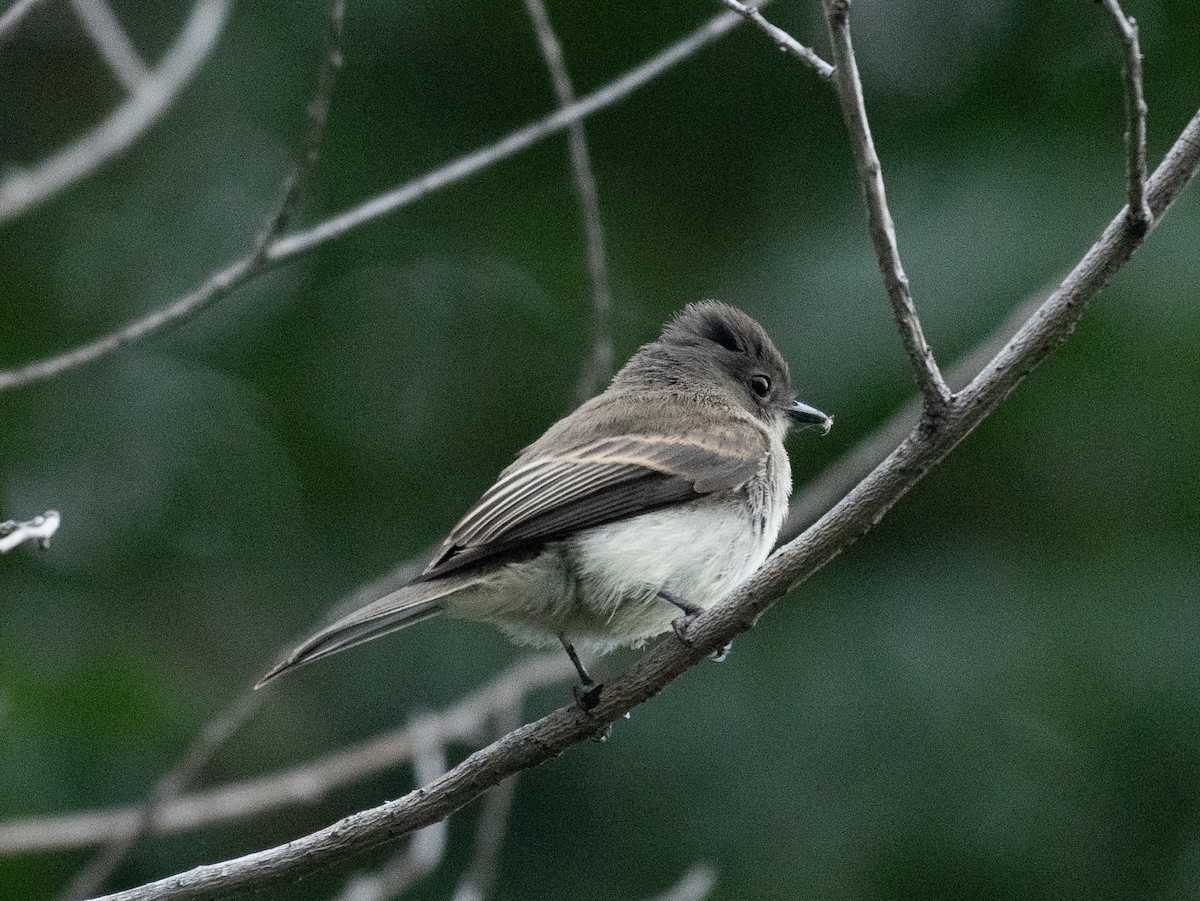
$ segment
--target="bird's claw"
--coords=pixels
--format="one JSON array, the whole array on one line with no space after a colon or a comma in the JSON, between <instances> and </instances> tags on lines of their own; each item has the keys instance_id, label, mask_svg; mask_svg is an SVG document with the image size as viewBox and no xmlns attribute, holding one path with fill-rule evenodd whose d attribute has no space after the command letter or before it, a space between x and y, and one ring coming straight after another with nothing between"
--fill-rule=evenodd
<instances>
[{"instance_id":1,"label":"bird's claw","mask_svg":"<svg viewBox=\"0 0 1200 901\"><path fill-rule=\"evenodd\" d=\"M696 619L696 614L686 614L671 621L671 627L677 639L686 647L690 649L694 647L687 635L692 623Z\"/></svg>"},{"instance_id":2,"label":"bird's claw","mask_svg":"<svg viewBox=\"0 0 1200 901\"><path fill-rule=\"evenodd\" d=\"M685 646L690 649L694 649L695 645L688 637L688 632L697 614L687 614L672 621L671 627L677 639ZM723 662L727 657L732 647L731 641L707 655L709 659L715 662Z\"/></svg>"},{"instance_id":3,"label":"bird's claw","mask_svg":"<svg viewBox=\"0 0 1200 901\"><path fill-rule=\"evenodd\" d=\"M585 713L590 713L599 703L603 687L602 683L591 682L574 686L573 692L576 703Z\"/></svg>"}]
</instances>

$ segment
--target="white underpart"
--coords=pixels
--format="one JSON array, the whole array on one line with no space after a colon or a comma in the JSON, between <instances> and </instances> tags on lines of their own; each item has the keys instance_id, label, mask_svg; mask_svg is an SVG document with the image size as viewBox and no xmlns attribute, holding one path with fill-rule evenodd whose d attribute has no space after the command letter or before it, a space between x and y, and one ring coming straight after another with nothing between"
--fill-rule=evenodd
<instances>
[{"instance_id":1,"label":"white underpart","mask_svg":"<svg viewBox=\"0 0 1200 901\"><path fill-rule=\"evenodd\" d=\"M786 515L792 477L781 437L772 436L772 452L763 470L741 489L584 531L564 541L550 544L534 559L509 565L447 600L446 607L451 614L494 623L522 643L546 646L556 645L560 634L582 649L603 652L621 646L635 646L667 631L682 612L659 595L663 590L707 610L766 560Z\"/></svg>"}]
</instances>

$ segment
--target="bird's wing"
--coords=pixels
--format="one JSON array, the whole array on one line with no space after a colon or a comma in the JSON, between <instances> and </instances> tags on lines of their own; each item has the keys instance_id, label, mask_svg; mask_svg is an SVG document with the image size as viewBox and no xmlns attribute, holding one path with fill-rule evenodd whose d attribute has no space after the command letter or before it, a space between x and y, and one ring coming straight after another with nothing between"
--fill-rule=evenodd
<instances>
[{"instance_id":1,"label":"bird's wing","mask_svg":"<svg viewBox=\"0 0 1200 901\"><path fill-rule=\"evenodd\" d=\"M740 486L762 469L769 450L765 438L749 424L700 435L671 436L621 434L600 438L566 450L539 452L536 445L509 467L454 528L421 579L436 578L465 566L522 552L577 531Z\"/></svg>"}]
</instances>

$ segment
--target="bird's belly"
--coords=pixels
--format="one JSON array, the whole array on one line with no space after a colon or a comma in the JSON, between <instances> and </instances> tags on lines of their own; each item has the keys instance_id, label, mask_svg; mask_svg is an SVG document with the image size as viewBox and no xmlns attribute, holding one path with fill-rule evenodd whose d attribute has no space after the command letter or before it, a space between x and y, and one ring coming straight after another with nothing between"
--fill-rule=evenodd
<instances>
[{"instance_id":1,"label":"bird's belly","mask_svg":"<svg viewBox=\"0 0 1200 901\"><path fill-rule=\"evenodd\" d=\"M577 640L601 650L614 645L636 644L668 630L672 621L683 614L658 594L663 590L702 608L709 608L765 560L776 535L770 523L752 518L742 498L650 513L589 530L568 541L568 555L576 580L576 603L585 613L575 630ZM591 620L600 628L586 628Z\"/></svg>"}]
</instances>

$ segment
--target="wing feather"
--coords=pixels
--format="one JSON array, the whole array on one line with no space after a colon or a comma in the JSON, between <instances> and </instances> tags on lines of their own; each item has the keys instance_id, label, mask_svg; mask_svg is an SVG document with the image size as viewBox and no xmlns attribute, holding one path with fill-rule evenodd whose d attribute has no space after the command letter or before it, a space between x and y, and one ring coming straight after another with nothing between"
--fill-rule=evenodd
<instances>
[{"instance_id":1,"label":"wing feather","mask_svg":"<svg viewBox=\"0 0 1200 901\"><path fill-rule=\"evenodd\" d=\"M749 423L722 426L680 435L612 434L573 444L561 441L542 447L543 441L526 450L454 527L439 553L421 578L430 580L472 564L507 559L574 532L666 506L686 502L717 491L737 488L762 470L769 452L766 438Z\"/></svg>"}]
</instances>

